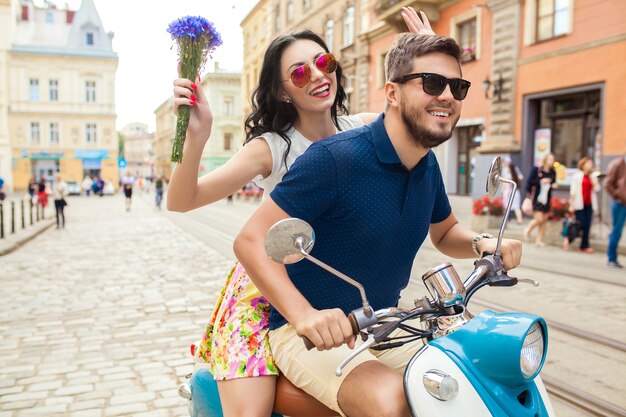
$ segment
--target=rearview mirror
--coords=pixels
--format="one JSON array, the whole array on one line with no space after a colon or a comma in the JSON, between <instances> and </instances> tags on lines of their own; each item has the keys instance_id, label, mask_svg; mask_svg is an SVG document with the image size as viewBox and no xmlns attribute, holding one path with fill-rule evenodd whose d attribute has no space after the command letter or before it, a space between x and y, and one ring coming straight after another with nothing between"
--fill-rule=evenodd
<instances>
[{"instance_id":1,"label":"rearview mirror","mask_svg":"<svg viewBox=\"0 0 626 417\"><path fill-rule=\"evenodd\" d=\"M501 166L501 156L496 156L493 160L490 167L487 178L486 185L486 191L489 197L492 198L494 197L499 187L501 178L502 171Z\"/></svg>"},{"instance_id":2,"label":"rearview mirror","mask_svg":"<svg viewBox=\"0 0 626 417\"><path fill-rule=\"evenodd\" d=\"M268 231L265 238L265 249L267 254L275 261L284 264L290 264L298 262L304 258L304 253L309 254L313 248L315 240L313 229L309 224L302 220L294 218L288 218L275 223Z\"/></svg>"}]
</instances>

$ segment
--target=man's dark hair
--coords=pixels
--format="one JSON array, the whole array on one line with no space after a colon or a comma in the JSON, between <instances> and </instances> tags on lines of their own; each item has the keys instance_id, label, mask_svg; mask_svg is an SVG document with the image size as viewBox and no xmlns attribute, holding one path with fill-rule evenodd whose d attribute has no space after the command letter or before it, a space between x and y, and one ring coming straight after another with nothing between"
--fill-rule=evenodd
<instances>
[{"instance_id":1,"label":"man's dark hair","mask_svg":"<svg viewBox=\"0 0 626 417\"><path fill-rule=\"evenodd\" d=\"M424 35L419 35L411 33L403 33L398 36L392 45L385 59L385 69L386 81L390 81L407 74L413 72L413 62L414 58L433 53L442 53L450 56L456 59L460 67L463 56L463 51L454 39L442 36Z\"/></svg>"}]
</instances>

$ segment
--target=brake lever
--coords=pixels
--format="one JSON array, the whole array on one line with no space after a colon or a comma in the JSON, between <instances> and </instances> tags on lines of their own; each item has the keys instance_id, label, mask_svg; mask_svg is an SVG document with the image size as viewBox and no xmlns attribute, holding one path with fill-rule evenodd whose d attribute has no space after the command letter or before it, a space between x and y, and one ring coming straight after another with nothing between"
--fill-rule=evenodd
<instances>
[{"instance_id":1,"label":"brake lever","mask_svg":"<svg viewBox=\"0 0 626 417\"><path fill-rule=\"evenodd\" d=\"M370 335L364 343L357 348L347 357L342 361L336 369L335 373L338 377L342 375L342 371L343 367L358 355L364 351L369 349L373 345L376 343L376 339Z\"/></svg>"}]
</instances>

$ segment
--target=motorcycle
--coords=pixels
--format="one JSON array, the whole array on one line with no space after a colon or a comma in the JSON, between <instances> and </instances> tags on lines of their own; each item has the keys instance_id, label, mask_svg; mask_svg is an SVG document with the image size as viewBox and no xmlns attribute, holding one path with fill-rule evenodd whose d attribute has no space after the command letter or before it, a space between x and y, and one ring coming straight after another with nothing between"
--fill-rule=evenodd
<instances>
[{"instance_id":1,"label":"motorcycle","mask_svg":"<svg viewBox=\"0 0 626 417\"><path fill-rule=\"evenodd\" d=\"M506 287L523 282L538 286L537 281L510 277L504 268L500 254L501 241L515 193L516 183L501 177L501 158L496 156L489 170L486 189L488 196L493 197L501 183L509 183L513 187L500 228L495 253L486 253L474 263L474 270L463 282L450 262L442 264L423 274L422 280L430 295L416 299L412 308L389 307L374 311L368 302L363 285L310 255L316 238L311 226L299 219L286 219L274 224L265 237L265 250L273 260L285 264L297 262L305 258L357 288L361 294L362 306L350 312L348 317L355 335L360 335L363 341L335 370L339 377L345 365L367 349L391 349L419 339L424 342L409 362L404 372L404 383L407 402L413 416L518 417L551 417L555 415L544 385L539 375L547 355L548 331L546 323L542 318L524 313L498 313L487 310L474 316L466 309L473 294L485 286ZM205 368L193 373L189 383L179 386L179 395L190 400L189 409L191 417L222 417L215 380ZM294 417L333 416L337 414L291 384L282 375L278 378L274 417L285 415ZM397 329L405 330L402 336L394 335ZM313 348L312 343L305 339L308 348Z\"/></svg>"}]
</instances>

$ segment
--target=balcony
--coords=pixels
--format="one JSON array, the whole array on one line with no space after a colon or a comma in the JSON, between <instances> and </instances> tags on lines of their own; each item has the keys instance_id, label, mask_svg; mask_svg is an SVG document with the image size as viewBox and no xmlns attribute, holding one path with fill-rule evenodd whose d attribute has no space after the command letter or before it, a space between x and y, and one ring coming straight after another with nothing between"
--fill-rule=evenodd
<instances>
[{"instance_id":1,"label":"balcony","mask_svg":"<svg viewBox=\"0 0 626 417\"><path fill-rule=\"evenodd\" d=\"M424 11L428 17L429 21L433 23L437 22L440 18L439 13L439 6L445 2L445 0L377 0L376 5L376 12L379 19L387 24L395 27L401 31L406 31L406 26L400 14L402 7L412 7L417 11Z\"/></svg>"}]
</instances>

